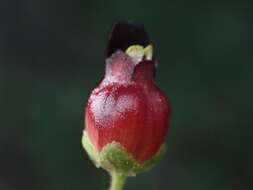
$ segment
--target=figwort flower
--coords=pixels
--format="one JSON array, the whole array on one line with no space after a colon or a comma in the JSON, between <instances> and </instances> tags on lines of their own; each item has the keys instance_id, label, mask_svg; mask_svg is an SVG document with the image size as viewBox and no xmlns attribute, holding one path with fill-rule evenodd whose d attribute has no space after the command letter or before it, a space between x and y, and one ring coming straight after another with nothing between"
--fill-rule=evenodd
<instances>
[{"instance_id":1,"label":"figwort flower","mask_svg":"<svg viewBox=\"0 0 253 190\"><path fill-rule=\"evenodd\" d=\"M155 162L159 159L164 151L164 143L168 128L170 116L170 105L165 95L156 85L154 80L157 63L153 54L153 47L150 43L147 33L143 25L135 23L120 21L114 25L108 44L105 76L98 86L93 90L86 105L85 118L85 128L82 142L91 159L95 162L98 167L102 167L106 170L128 176L134 175L153 166Z\"/></svg>"}]
</instances>

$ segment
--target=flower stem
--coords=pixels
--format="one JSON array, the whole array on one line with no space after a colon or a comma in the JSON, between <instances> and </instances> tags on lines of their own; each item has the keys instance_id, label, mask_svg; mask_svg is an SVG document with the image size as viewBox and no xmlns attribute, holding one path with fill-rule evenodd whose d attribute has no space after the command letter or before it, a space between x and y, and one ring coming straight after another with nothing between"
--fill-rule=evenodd
<instances>
[{"instance_id":1,"label":"flower stem","mask_svg":"<svg viewBox=\"0 0 253 190\"><path fill-rule=\"evenodd\" d=\"M111 172L111 182L110 189L108 190L123 190L123 186L125 182L126 178L127 177L123 175L116 172Z\"/></svg>"}]
</instances>

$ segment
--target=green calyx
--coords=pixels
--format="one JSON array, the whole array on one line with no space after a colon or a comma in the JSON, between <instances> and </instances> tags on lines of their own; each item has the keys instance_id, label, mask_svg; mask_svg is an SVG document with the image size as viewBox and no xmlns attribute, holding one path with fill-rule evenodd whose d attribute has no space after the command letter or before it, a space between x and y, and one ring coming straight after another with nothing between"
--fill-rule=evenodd
<instances>
[{"instance_id":1,"label":"green calyx","mask_svg":"<svg viewBox=\"0 0 253 190\"><path fill-rule=\"evenodd\" d=\"M97 152L94 146L91 142L85 131L83 134L82 140L82 144L84 148L88 154L90 158L95 164L97 167L101 167L110 172L110 173L114 172L127 176L134 176L139 173L147 170L153 167L162 157L165 153L166 149L165 144L163 144L158 152L152 157L148 160L141 164L134 159L132 155L131 155L126 151L124 149L120 144L116 142L112 142L106 145L100 153Z\"/></svg>"}]
</instances>

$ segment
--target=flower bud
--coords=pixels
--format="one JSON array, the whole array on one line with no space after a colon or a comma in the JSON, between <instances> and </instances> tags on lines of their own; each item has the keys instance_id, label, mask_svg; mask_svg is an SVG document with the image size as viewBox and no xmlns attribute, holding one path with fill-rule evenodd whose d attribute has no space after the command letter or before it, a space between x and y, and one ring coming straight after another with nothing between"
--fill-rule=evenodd
<instances>
[{"instance_id":1,"label":"flower bud","mask_svg":"<svg viewBox=\"0 0 253 190\"><path fill-rule=\"evenodd\" d=\"M86 105L85 120L85 128L82 142L85 149L96 165L110 171L116 171L125 175L134 175L153 166L164 152L165 148L164 143L168 128L170 116L170 105L166 97L156 85L154 80L156 67L156 61L153 55L153 47L150 43L145 28L139 24L124 22L118 22L113 29L108 45L105 76L98 86L92 92Z\"/></svg>"}]
</instances>

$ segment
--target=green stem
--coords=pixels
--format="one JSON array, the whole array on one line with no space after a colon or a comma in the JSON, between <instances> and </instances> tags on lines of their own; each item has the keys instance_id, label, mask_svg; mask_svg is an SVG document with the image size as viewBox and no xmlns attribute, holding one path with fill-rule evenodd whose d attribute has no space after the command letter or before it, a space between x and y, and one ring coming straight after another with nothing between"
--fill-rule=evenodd
<instances>
[{"instance_id":1,"label":"green stem","mask_svg":"<svg viewBox=\"0 0 253 190\"><path fill-rule=\"evenodd\" d=\"M126 178L127 177L121 174L116 173L118 172L112 172L111 175L111 182L110 189L108 190L123 190L123 186L125 182Z\"/></svg>"}]
</instances>

